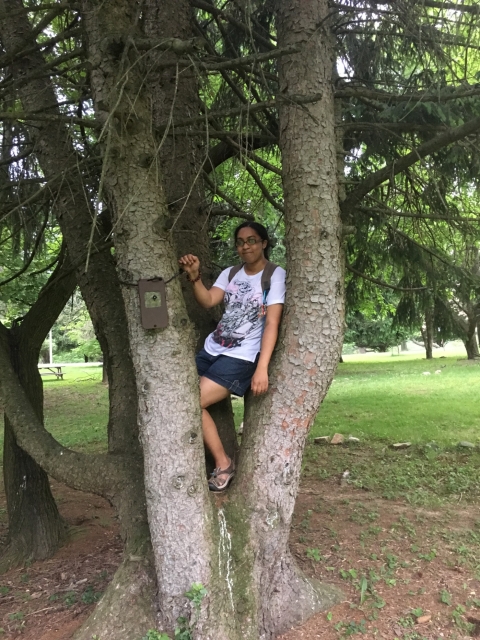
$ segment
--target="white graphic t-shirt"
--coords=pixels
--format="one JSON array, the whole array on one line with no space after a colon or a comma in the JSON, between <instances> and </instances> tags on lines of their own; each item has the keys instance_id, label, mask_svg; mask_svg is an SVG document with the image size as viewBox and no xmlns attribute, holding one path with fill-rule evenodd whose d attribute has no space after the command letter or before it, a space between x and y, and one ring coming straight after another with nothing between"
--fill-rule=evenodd
<instances>
[{"instance_id":1,"label":"white graphic t-shirt","mask_svg":"<svg viewBox=\"0 0 480 640\"><path fill-rule=\"evenodd\" d=\"M239 271L229 284L228 279L231 267L221 272L213 286L217 287L225 291L224 299L225 311L215 331L207 336L204 347L209 354L214 356L224 355L254 362L260 349L265 322L265 317L262 313L263 297L261 282L261 278L263 271L251 276L246 274L244 268ZM266 305L284 303L285 293L285 279L286 273L283 268L277 267L271 277L270 289L266 298Z\"/></svg>"}]
</instances>

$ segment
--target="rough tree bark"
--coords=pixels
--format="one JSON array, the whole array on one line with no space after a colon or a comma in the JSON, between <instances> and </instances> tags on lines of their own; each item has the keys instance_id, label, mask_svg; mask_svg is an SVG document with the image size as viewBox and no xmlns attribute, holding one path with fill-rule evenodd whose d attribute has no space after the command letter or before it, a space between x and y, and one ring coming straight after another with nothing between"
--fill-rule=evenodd
<instances>
[{"instance_id":1,"label":"rough tree bark","mask_svg":"<svg viewBox=\"0 0 480 640\"><path fill-rule=\"evenodd\" d=\"M3 470L9 527L7 546L2 552L0 563L0 571L22 564L28 560L44 559L53 555L65 537L66 529L50 490L48 476L34 460L17 445L9 419L6 414L3 459ZM6 333L9 346L11 363L39 419L43 423L43 386L37 365L41 346L50 329L76 286L76 279L67 256L63 250L60 261L37 300L24 317L10 329L1 328Z\"/></svg>"},{"instance_id":2,"label":"rough tree bark","mask_svg":"<svg viewBox=\"0 0 480 640\"><path fill-rule=\"evenodd\" d=\"M144 453L146 493L150 527L156 564L161 627L170 630L175 627L178 616L185 613L186 601L184 594L196 582L214 586L212 559L214 555L214 538L213 514L205 479L205 462L201 437L198 384L193 355L195 341L178 280L173 280L167 287L169 326L161 331L144 330L140 324L138 292L134 286L123 288L129 323L130 345L134 362L139 400L139 422ZM130 2L107 0L103 2L84 2L83 7L88 43L88 53L92 68L92 87L97 116L106 120L115 109L115 118L109 118L107 145L111 154L104 159L105 190L114 215L116 252L121 280L135 284L138 280L161 276L166 279L175 274L178 269L162 178L155 171L156 142L152 135L151 109L143 81L143 66L130 43L130 38L137 34L135 8ZM203 638L228 638L221 616L209 616ZM150 163L144 163L145 156L152 158Z\"/></svg>"},{"instance_id":3,"label":"rough tree bark","mask_svg":"<svg viewBox=\"0 0 480 640\"><path fill-rule=\"evenodd\" d=\"M138 451L138 442L136 424L136 394L132 365L128 349L128 338L122 297L112 257L97 224L92 235L94 207L86 198L84 179L79 168L78 158L66 125L53 121L36 121L29 126L29 133L35 154L46 178L58 187L53 209L58 221L73 264L76 270L77 281L88 309L103 351L108 353L107 366L110 386L109 439L109 450L113 452ZM42 55L35 47L35 37L26 13L21 11L23 4L21 0L0 0L0 35L6 52L31 51L30 53L12 61L10 71L19 84L18 96L25 111L37 112L46 111L52 115L59 114L57 99L50 78L43 73L45 64ZM87 255L89 255L89 268L86 272Z\"/></svg>"},{"instance_id":4,"label":"rough tree bark","mask_svg":"<svg viewBox=\"0 0 480 640\"><path fill-rule=\"evenodd\" d=\"M203 281L208 287L215 280L211 258L209 234L209 208L206 201L203 170L207 163L208 146L200 135L182 135L178 136L168 135L159 141L158 156L170 217L166 225L171 226L177 257L190 253L198 256L201 264ZM147 80L152 99L152 117L155 129L162 130L170 123L170 133L174 132L175 120L183 120L201 113L198 80L194 71L178 74L175 66L156 68L155 62L174 63L178 59L175 53L168 51L152 51L149 56L150 68ZM145 35L154 43L172 37L189 40L197 35L193 28L193 10L188 0L145 0L143 22ZM191 284L182 278L182 288L189 317L194 324L197 334L197 347L201 346L207 334L214 329L219 319L219 309L202 309L195 300ZM229 398L210 408L226 450L231 457L237 457L238 445L234 427L232 406Z\"/></svg>"},{"instance_id":5,"label":"rough tree bark","mask_svg":"<svg viewBox=\"0 0 480 640\"><path fill-rule=\"evenodd\" d=\"M129 457L129 464L119 464L116 475L124 473L123 481L108 487L103 485L100 493L117 507L126 544L124 563L97 610L104 613L103 621L120 637L136 617L137 629L145 629L155 624L151 597L145 601L142 584L149 584L148 594L155 593L149 570L149 543L137 423L137 397L134 372L129 350L125 310L113 259L98 224L91 232L95 209L87 199L76 153L67 128L60 122L40 120L30 123L29 131L36 155L45 176L57 188L54 209L76 270L77 280L88 308L103 351L106 355L110 399L108 433L109 452L119 461L122 455ZM59 111L51 80L43 73L45 64L42 55L35 46L35 38L20 0L0 0L0 32L3 46L8 53L27 51L26 55L13 60L10 70L18 82L18 95L24 110L37 112L44 110L55 116ZM25 447L50 474L71 486L94 492L98 491L98 470L92 462L95 458L69 455L38 431L32 434L34 442L25 441ZM13 404L8 402L9 418L16 424L16 432L26 426L24 414L18 415ZM102 621L93 620L88 637L103 630ZM63 462L68 458L72 463L67 469ZM15 384L15 380L5 380L5 385ZM84 269L89 255L89 270ZM116 604L116 616L113 610L112 599ZM79 469L72 468L74 459ZM131 590L131 583L139 587Z\"/></svg>"},{"instance_id":6,"label":"rough tree bark","mask_svg":"<svg viewBox=\"0 0 480 640\"><path fill-rule=\"evenodd\" d=\"M284 192L288 274L286 307L279 350L275 362L271 391L265 397L251 402L245 423L238 481L226 509L227 523L242 522L240 504L244 509L243 534L249 542L242 549L237 540L239 561L250 567L255 579L255 590L247 590L240 580L241 572L233 574L235 588L243 592L245 616L237 607L237 615L246 626L254 598L260 638L270 638L290 626L301 622L315 611L325 606L331 594L323 593L300 575L288 551L288 535L299 482L301 461L307 433L333 377L341 351L344 307L343 298L343 258L341 250L341 225L339 212L332 76L334 61L334 43L328 27L329 4L323 0L280 0L277 4L278 47L299 44L302 52L280 59L280 95L309 95L322 92L322 99L305 110L297 109L285 101L280 109L280 138Z\"/></svg>"}]
</instances>

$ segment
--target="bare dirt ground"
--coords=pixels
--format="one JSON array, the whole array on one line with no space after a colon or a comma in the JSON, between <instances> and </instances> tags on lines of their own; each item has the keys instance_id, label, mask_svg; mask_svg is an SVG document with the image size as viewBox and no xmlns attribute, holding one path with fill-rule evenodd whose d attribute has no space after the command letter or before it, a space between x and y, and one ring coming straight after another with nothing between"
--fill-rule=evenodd
<instances>
[{"instance_id":1,"label":"bare dirt ground","mask_svg":"<svg viewBox=\"0 0 480 640\"><path fill-rule=\"evenodd\" d=\"M302 485L291 535L291 549L307 575L339 586L345 595L344 601L327 612L315 616L304 625L285 634L277 640L335 640L356 635L371 638L415 640L464 639L480 636L480 515L477 508L459 503L439 511L427 510L398 501L386 501L334 479L324 480L308 478ZM98 497L76 492L58 483L52 483L61 513L72 528L69 541L54 558L9 572L0 578L0 638L32 640L69 640L91 611L118 565L121 553L117 522L109 505ZM3 507L0 511L0 540L6 537L6 515Z\"/></svg>"}]
</instances>

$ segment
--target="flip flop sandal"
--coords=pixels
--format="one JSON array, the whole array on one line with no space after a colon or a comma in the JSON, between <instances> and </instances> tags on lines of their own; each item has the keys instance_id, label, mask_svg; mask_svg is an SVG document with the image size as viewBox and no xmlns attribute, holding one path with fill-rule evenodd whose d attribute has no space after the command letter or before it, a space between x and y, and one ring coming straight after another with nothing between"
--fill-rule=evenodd
<instances>
[{"instance_id":1,"label":"flip flop sandal","mask_svg":"<svg viewBox=\"0 0 480 640\"><path fill-rule=\"evenodd\" d=\"M227 489L229 485L233 479L235 474L235 465L233 459L229 466L225 469L218 468L214 469L208 482L209 490L215 492L221 492Z\"/></svg>"}]
</instances>

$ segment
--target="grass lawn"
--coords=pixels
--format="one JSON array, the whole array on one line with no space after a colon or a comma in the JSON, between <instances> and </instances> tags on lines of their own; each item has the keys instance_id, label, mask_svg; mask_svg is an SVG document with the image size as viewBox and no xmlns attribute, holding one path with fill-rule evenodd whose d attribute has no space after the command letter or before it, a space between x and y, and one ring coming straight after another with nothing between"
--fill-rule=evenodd
<instances>
[{"instance_id":1,"label":"grass lawn","mask_svg":"<svg viewBox=\"0 0 480 640\"><path fill-rule=\"evenodd\" d=\"M385 454L385 444L408 440L420 448L427 443L435 441L442 450L451 450L459 441L466 440L480 445L480 418L478 408L478 397L480 389L480 365L468 363L461 354L427 362L420 354L393 356L385 354L363 356L345 356L344 363L339 365L336 376L314 424L310 436L331 435L336 432L359 437L362 445L370 445L373 465L386 470L397 458L388 459L388 451L379 461L378 446ZM106 429L108 410L108 388L101 383L101 367L64 367L64 381L49 377L44 378L46 428L65 446L84 451L101 451L106 449ZM323 459L321 467L333 473L345 467L344 449L338 450L328 446L328 461ZM243 401L235 399L233 403L237 425L242 421ZM417 477L426 460L421 456L420 466L410 470ZM400 479L395 493L401 490L402 483Z\"/></svg>"},{"instance_id":2,"label":"grass lawn","mask_svg":"<svg viewBox=\"0 0 480 640\"><path fill-rule=\"evenodd\" d=\"M480 444L480 416L478 408L478 400L480 389L480 364L470 364L459 356L440 358L428 361L417 356L366 355L368 356L344 356L345 363L339 365L336 376L312 428L311 436L332 435L337 432L365 439L385 440L391 442L409 441L415 443L434 441L443 446L448 446L464 440Z\"/></svg>"},{"instance_id":3,"label":"grass lawn","mask_svg":"<svg viewBox=\"0 0 480 640\"><path fill-rule=\"evenodd\" d=\"M45 419L45 427L65 446L83 451L87 450L96 452L106 450L106 428L108 416L108 388L101 383L102 377L102 367L64 367L64 380L59 380L52 376L44 377Z\"/></svg>"}]
</instances>

